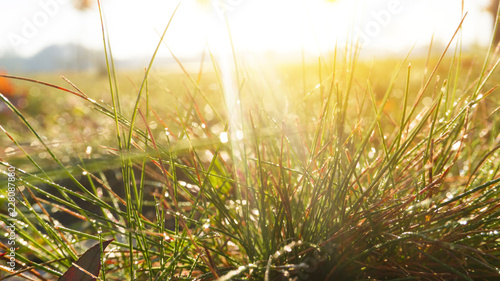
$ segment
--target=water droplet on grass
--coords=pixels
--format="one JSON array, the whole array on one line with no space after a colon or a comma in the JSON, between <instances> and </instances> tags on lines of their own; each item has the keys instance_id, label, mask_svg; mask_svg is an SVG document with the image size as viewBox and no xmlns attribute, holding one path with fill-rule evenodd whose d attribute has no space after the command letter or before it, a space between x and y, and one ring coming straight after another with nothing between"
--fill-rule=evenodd
<instances>
[{"instance_id":1,"label":"water droplet on grass","mask_svg":"<svg viewBox=\"0 0 500 281\"><path fill-rule=\"evenodd\" d=\"M228 134L227 132L222 132L220 135L220 139L221 143L227 143L229 141Z\"/></svg>"},{"instance_id":2,"label":"water droplet on grass","mask_svg":"<svg viewBox=\"0 0 500 281\"><path fill-rule=\"evenodd\" d=\"M460 148L461 144L461 141L458 141L454 143L452 147L452 151L456 151Z\"/></svg>"}]
</instances>

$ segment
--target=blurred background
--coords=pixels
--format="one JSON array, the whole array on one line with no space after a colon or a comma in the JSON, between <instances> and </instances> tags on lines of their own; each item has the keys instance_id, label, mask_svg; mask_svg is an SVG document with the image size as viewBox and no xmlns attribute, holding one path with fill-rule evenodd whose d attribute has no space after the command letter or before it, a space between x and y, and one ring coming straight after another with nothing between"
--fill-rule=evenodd
<instances>
[{"instance_id":1,"label":"blurred background","mask_svg":"<svg viewBox=\"0 0 500 281\"><path fill-rule=\"evenodd\" d=\"M186 0L181 3L167 34L165 42L175 55L186 62L199 60L204 49L215 52L227 43L223 38L227 32L224 16L226 14L232 35L232 40L239 51L259 55L266 55L275 58L289 59L303 52L314 57L332 50L336 44L342 45L347 40L357 40L363 47L362 55L373 56L387 56L406 53L413 45L417 55L422 48L424 54L433 34L436 44L446 44L459 24L463 13L468 12L463 28L462 41L465 49L488 46L491 37L497 0L464 0L449 0L432 1L428 0L312 0L308 1L262 0ZM16 1L0 0L0 68L11 73L70 70L97 70L104 66L102 36L97 1L69 0L34 0ZM101 0L108 32L118 67L127 68L144 67L148 62L165 27L179 2L174 1L148 0L144 1L124 0ZM174 62L168 48L162 48L158 58L163 60L156 65L165 67Z\"/></svg>"},{"instance_id":2,"label":"blurred background","mask_svg":"<svg viewBox=\"0 0 500 281\"><path fill-rule=\"evenodd\" d=\"M490 44L498 1L482 0L357 0L286 0L185 0L180 2L153 66L149 91L155 94L155 106L165 119L171 119L170 112L176 112L171 100L190 104L182 94L191 83L173 57L178 58L184 69L195 74L200 85L211 98L219 98L221 92L214 76L210 53L223 70L226 91L235 93L234 68L231 45L236 49L241 68L257 70L244 72L254 77L244 77L261 84L256 92L274 93L275 103L268 102L269 109L286 111L282 99L289 93L305 94L311 89L317 89L315 74L319 57L325 66L331 62L332 53L336 46L343 51L347 43L361 46L360 57L366 61L382 59L389 70L392 58L402 58L413 47L412 55L425 61L432 40L433 54L439 55L452 37L464 14L468 13L461 33L455 39L463 51L474 56L483 52ZM59 77L63 75L93 99L107 104L111 103L104 50L102 30L97 1L69 0L30 0L18 1L0 0L0 73L26 77L74 89ZM144 0L101 0L102 10L116 68L120 71L118 82L124 108L132 107L147 66L163 32L180 1ZM58 136L55 145L67 144L70 154L73 148L84 151L94 142L98 145L113 143L112 120L94 117L92 108L75 96L39 84L0 77L0 91L24 114L35 129L44 130L47 136ZM26 128L4 103L0 101L0 125L22 137L23 141L30 143ZM381 77L376 92L383 93L388 77ZM12 145L8 137L2 134L0 146ZM285 74L275 71L280 64L289 66ZM226 103L232 104L238 101L236 95L226 97ZM0 157L14 149L0 150ZM220 134L220 128L213 133Z\"/></svg>"}]
</instances>

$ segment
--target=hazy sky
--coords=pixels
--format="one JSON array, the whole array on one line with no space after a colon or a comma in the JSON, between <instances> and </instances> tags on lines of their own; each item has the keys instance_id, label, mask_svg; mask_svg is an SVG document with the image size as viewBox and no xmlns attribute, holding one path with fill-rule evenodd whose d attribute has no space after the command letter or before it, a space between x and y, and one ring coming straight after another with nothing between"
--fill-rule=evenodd
<instances>
[{"instance_id":1,"label":"hazy sky","mask_svg":"<svg viewBox=\"0 0 500 281\"><path fill-rule=\"evenodd\" d=\"M207 46L214 50L226 41L221 38L227 33L220 6L226 7L228 20L235 44L240 50L286 52L304 49L309 52L316 53L332 48L336 42L344 42L349 33L357 36L366 49L406 50L414 44L421 46L428 44L432 34L439 40L446 41L451 37L461 19L461 0L339 0L332 2L319 0L183 0L167 34L166 43L178 56L186 56L198 53ZM102 49L102 39L99 15L96 8L82 12L74 9L70 0L0 0L0 55L8 52L28 56L51 44L75 43L98 49ZM156 0L102 0L114 54L118 58L151 54L178 1ZM465 0L465 9L469 12L464 27L464 44L487 44L491 35L492 18L483 10L489 0Z\"/></svg>"}]
</instances>

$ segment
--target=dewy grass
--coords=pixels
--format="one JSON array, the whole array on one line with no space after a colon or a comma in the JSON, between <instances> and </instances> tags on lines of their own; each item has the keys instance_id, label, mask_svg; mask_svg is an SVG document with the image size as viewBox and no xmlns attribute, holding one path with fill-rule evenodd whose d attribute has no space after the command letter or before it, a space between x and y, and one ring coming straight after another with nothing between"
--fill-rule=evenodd
<instances>
[{"instance_id":1,"label":"dewy grass","mask_svg":"<svg viewBox=\"0 0 500 281\"><path fill-rule=\"evenodd\" d=\"M83 252L98 241L115 239L103 254L101 280L493 280L500 278L500 183L498 94L496 88L498 58L488 53L483 69L467 68L467 57L459 49L447 58L452 41L436 61L430 49L427 63L435 69L426 77L421 61L408 55L394 66L393 60L366 63L359 59L359 49L346 46L342 52L336 48L332 58L320 57L317 64L304 64L277 74L289 89L268 99L262 98L264 85L276 82L253 80L252 69L242 60L235 64L244 83L239 84L242 124L241 132L231 132L230 111L224 106L223 82L216 56L211 56L215 74L200 70L195 80L178 59L187 83L164 83L158 73L146 71L132 105L119 86L124 84L114 66L108 42L104 36L109 77L110 105L79 90L75 91L30 79L29 83L74 94L96 112L82 119L107 118L116 138L101 144L100 151L74 152L69 163L62 161L66 152L48 144L57 137L46 128L34 126L28 110L18 110L4 95L0 97L35 138L19 132L20 124L1 123L3 132L11 142L0 162L3 167L16 166L16 219L18 241L16 273L9 273L2 264L2 279L17 275L28 280L52 280L62 275ZM0 219L5 229L11 218L3 207ZM43 145L43 150L29 149L33 139ZM2 206L7 206L6 193L2 191ZM0 241L3 251L9 248L4 239ZM236 138L221 141L220 134ZM207 85L218 84L217 91ZM233 59L241 60L236 50Z\"/></svg>"}]
</instances>

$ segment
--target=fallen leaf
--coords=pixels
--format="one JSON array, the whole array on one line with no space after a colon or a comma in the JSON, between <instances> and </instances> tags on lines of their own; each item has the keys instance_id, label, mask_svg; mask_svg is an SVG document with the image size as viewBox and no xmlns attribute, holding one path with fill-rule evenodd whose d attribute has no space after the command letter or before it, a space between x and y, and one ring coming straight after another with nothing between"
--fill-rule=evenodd
<instances>
[{"instance_id":1,"label":"fallen leaf","mask_svg":"<svg viewBox=\"0 0 500 281\"><path fill-rule=\"evenodd\" d=\"M85 252L57 281L94 281L99 274L101 267L101 261L100 257L101 253L100 244L98 243L92 247ZM103 241L102 244L103 251L114 239L110 239L112 240Z\"/></svg>"}]
</instances>

